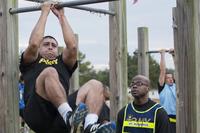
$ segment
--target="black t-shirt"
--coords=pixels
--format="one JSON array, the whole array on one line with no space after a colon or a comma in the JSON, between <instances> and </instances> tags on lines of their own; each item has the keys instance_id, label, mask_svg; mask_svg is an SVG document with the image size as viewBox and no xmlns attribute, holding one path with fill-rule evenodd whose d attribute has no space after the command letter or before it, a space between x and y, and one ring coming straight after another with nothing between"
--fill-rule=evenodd
<instances>
[{"instance_id":1,"label":"black t-shirt","mask_svg":"<svg viewBox=\"0 0 200 133\"><path fill-rule=\"evenodd\" d=\"M168 116L166 112L162 107L161 109L159 109L157 113L156 122L155 133L171 133L170 128L170 124ZM121 133L123 124L124 117L125 107L124 107L118 112L117 121L117 133ZM149 99L148 102L142 105L135 105L133 101L133 104L134 108L139 111L144 111L150 108L154 105L155 105L155 102Z\"/></svg>"},{"instance_id":2,"label":"black t-shirt","mask_svg":"<svg viewBox=\"0 0 200 133\"><path fill-rule=\"evenodd\" d=\"M33 63L25 64L23 61L23 54L22 54L20 62L20 70L23 76L25 85L24 96L25 103L26 103L29 97L35 89L35 86L36 80L39 75L45 68L49 67L53 67L57 70L59 77L59 79L61 83L65 89L66 90L66 94L68 94L69 88L69 80L72 74L75 70L77 67L77 61L76 63L72 69L69 69L65 63L64 63L62 59L62 55L60 55L54 60L49 60L45 59L40 56L38 57L36 61L32 62Z\"/></svg>"},{"instance_id":3,"label":"black t-shirt","mask_svg":"<svg viewBox=\"0 0 200 133\"><path fill-rule=\"evenodd\" d=\"M161 86L159 82L157 83L158 89L158 90L159 95L164 88L165 86L165 83ZM175 79L174 82L175 84Z\"/></svg>"},{"instance_id":4,"label":"black t-shirt","mask_svg":"<svg viewBox=\"0 0 200 133\"><path fill-rule=\"evenodd\" d=\"M157 83L158 87L158 93L160 94L163 89L164 89L165 83L164 83L162 87L158 81L158 85Z\"/></svg>"}]
</instances>

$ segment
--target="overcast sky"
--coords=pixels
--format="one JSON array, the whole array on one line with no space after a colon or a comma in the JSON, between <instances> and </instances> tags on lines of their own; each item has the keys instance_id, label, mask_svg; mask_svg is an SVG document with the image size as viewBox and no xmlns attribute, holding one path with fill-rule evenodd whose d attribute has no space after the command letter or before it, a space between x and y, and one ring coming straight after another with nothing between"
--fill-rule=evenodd
<instances>
[{"instance_id":1,"label":"overcast sky","mask_svg":"<svg viewBox=\"0 0 200 133\"><path fill-rule=\"evenodd\" d=\"M137 48L137 27L148 27L149 31L149 50L158 50L162 48L173 48L173 40L172 17L172 8L176 6L176 0L138 0L137 4L132 5L132 0L127 0L127 32L128 52L132 55L133 51ZM98 68L108 66L109 60L109 37L108 16L82 11L75 9L65 8L65 13L71 26L75 33L79 34L79 47L80 51L86 54L86 59L92 62L93 65ZM27 46L30 34L39 17L40 11L35 12L24 13L19 15L19 42L21 48ZM60 45L64 47L64 42L62 37L62 33L57 19L54 15L50 14L47 24L45 34L54 36L58 40ZM24 7L37 5L35 3L29 2L23 0L19 0L19 7ZM108 5L109 4L105 3L90 5L89 6L97 8L108 9ZM167 67L174 68L172 58L167 53ZM159 62L160 54L156 54L152 56ZM70 1L68 0L62 0L65 1Z\"/></svg>"}]
</instances>

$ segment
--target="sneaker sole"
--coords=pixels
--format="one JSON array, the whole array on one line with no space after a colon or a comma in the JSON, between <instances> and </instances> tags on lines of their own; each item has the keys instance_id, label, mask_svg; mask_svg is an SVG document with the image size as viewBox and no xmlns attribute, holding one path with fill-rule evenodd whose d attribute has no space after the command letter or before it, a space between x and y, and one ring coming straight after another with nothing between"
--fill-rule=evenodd
<instances>
[{"instance_id":1,"label":"sneaker sole","mask_svg":"<svg viewBox=\"0 0 200 133\"><path fill-rule=\"evenodd\" d=\"M80 103L77 107L73 115L72 123L74 127L76 127L83 121L86 116L88 112L88 108L87 107L84 103Z\"/></svg>"},{"instance_id":2,"label":"sneaker sole","mask_svg":"<svg viewBox=\"0 0 200 133\"><path fill-rule=\"evenodd\" d=\"M108 123L107 123L101 126L96 132L97 133L116 133L116 127L115 123L111 122L110 122Z\"/></svg>"}]
</instances>

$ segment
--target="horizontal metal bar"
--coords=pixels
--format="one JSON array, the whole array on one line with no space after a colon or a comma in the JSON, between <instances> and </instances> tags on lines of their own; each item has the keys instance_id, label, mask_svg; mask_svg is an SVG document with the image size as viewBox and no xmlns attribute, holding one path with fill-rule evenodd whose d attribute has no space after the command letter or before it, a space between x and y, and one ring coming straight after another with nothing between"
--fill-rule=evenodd
<instances>
[{"instance_id":1,"label":"horizontal metal bar","mask_svg":"<svg viewBox=\"0 0 200 133\"><path fill-rule=\"evenodd\" d=\"M89 4L100 3L105 2L118 1L116 0L79 0L75 1L67 2L62 2L58 4L58 7L73 7L83 5ZM41 6L33 6L31 7L14 8L10 8L9 12L11 13L9 14L14 14L28 12L36 11L41 10ZM85 10L87 10L86 8ZM109 14L108 12L107 14ZM111 14L113 14L112 12ZM80 10L80 7L79 8Z\"/></svg>"},{"instance_id":2,"label":"horizontal metal bar","mask_svg":"<svg viewBox=\"0 0 200 133\"><path fill-rule=\"evenodd\" d=\"M80 9L78 10L83 10L96 13L106 14L114 16L116 14L113 12L108 10L100 9L93 8L84 6L72 6L74 7L70 7L68 8ZM40 3L42 3L48 0L26 0L28 1Z\"/></svg>"},{"instance_id":3,"label":"horizontal metal bar","mask_svg":"<svg viewBox=\"0 0 200 133\"><path fill-rule=\"evenodd\" d=\"M33 2L42 3L46 1L51 1L49 0L26 0L24 1L29 1Z\"/></svg>"},{"instance_id":4,"label":"horizontal metal bar","mask_svg":"<svg viewBox=\"0 0 200 133\"><path fill-rule=\"evenodd\" d=\"M159 53L161 52L158 50L150 50L152 51L147 51L146 54L150 54ZM136 56L138 53L138 51L133 52ZM165 50L165 52L170 52L170 50Z\"/></svg>"},{"instance_id":5,"label":"horizontal metal bar","mask_svg":"<svg viewBox=\"0 0 200 133\"><path fill-rule=\"evenodd\" d=\"M114 16L115 14L116 13L108 10L100 9L98 9L84 6L74 6L72 7L68 7L71 8L78 9L92 12L97 13L106 14Z\"/></svg>"},{"instance_id":6,"label":"horizontal metal bar","mask_svg":"<svg viewBox=\"0 0 200 133\"><path fill-rule=\"evenodd\" d=\"M151 50L153 51L149 51L145 52L148 54L159 53L161 52L158 50ZM169 50L165 50L165 52L171 52Z\"/></svg>"}]
</instances>

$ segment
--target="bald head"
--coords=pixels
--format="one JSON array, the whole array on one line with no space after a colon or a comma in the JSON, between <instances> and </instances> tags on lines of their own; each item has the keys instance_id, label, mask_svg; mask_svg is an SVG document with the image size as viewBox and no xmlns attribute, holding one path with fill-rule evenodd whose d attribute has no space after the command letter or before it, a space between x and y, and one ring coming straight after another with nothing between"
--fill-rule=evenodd
<instances>
[{"instance_id":1,"label":"bald head","mask_svg":"<svg viewBox=\"0 0 200 133\"><path fill-rule=\"evenodd\" d=\"M136 81L140 81L148 86L150 86L150 81L146 76L140 75L136 75L136 76L132 78L132 82Z\"/></svg>"}]
</instances>

